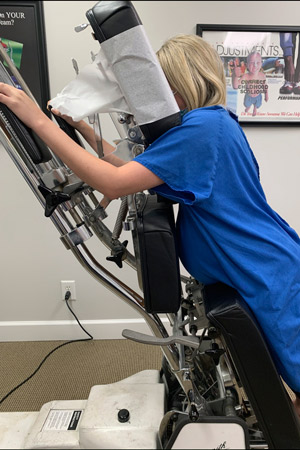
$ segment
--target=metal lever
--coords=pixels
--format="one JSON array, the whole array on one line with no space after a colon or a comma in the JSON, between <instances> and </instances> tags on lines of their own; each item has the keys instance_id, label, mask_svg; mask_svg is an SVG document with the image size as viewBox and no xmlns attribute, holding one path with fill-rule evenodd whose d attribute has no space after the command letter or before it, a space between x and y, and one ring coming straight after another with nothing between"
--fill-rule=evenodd
<instances>
[{"instance_id":1,"label":"metal lever","mask_svg":"<svg viewBox=\"0 0 300 450\"><path fill-rule=\"evenodd\" d=\"M77 26L74 28L75 32L80 32L87 28L89 25L90 27L90 24L84 23L85 24L81 24Z\"/></svg>"},{"instance_id":2,"label":"metal lever","mask_svg":"<svg viewBox=\"0 0 300 450\"><path fill-rule=\"evenodd\" d=\"M72 58L72 64L76 74L77 76L79 73L79 67L77 62L75 58Z\"/></svg>"},{"instance_id":3,"label":"metal lever","mask_svg":"<svg viewBox=\"0 0 300 450\"><path fill-rule=\"evenodd\" d=\"M122 336L133 341L145 344L163 346L168 346L174 344L180 344L194 348L199 348L199 338L195 336L172 336L165 338L158 338L154 336L151 336L141 333L126 329L122 331Z\"/></svg>"}]
</instances>

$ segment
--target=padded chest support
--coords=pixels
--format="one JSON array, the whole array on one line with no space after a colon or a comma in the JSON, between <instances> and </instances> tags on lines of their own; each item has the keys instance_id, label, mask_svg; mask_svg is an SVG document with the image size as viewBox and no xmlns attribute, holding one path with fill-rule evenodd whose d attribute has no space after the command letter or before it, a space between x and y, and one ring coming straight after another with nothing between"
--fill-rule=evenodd
<instances>
[{"instance_id":1,"label":"padded chest support","mask_svg":"<svg viewBox=\"0 0 300 450\"><path fill-rule=\"evenodd\" d=\"M247 304L236 290L222 283L218 283L213 285L209 285L204 288L204 298L206 314L211 323L221 331L236 367L239 376L269 447L277 449L300 449L300 422L287 393L279 376L258 324Z\"/></svg>"},{"instance_id":2,"label":"padded chest support","mask_svg":"<svg viewBox=\"0 0 300 450\"><path fill-rule=\"evenodd\" d=\"M142 287L144 292L145 308L148 313L176 313L179 309L181 297L181 287L179 265L175 237L175 225L173 207L171 203L155 195L148 194L143 204L139 206L137 214L137 235L141 260L141 264L137 271L141 271Z\"/></svg>"}]
</instances>

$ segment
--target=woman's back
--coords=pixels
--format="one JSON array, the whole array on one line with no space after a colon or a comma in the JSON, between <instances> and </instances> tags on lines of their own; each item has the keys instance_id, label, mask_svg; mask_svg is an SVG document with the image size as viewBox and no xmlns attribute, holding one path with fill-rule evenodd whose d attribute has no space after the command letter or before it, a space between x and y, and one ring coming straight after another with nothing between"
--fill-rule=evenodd
<instances>
[{"instance_id":1,"label":"woman's back","mask_svg":"<svg viewBox=\"0 0 300 450\"><path fill-rule=\"evenodd\" d=\"M295 380L294 370L287 370L296 363L291 360L300 360L300 349L292 347L297 345L297 339L292 343L293 337L300 327L300 240L297 234L267 203L264 192L259 180L258 165L242 130L234 118L221 105L193 110L184 116L182 125L169 131L150 146L145 152L136 159L158 175L166 183L154 189L159 193L180 203L177 225L180 258L189 273L201 282L207 284L221 281L237 289L255 314L265 333L281 373L294 390L300 382Z\"/></svg>"}]
</instances>

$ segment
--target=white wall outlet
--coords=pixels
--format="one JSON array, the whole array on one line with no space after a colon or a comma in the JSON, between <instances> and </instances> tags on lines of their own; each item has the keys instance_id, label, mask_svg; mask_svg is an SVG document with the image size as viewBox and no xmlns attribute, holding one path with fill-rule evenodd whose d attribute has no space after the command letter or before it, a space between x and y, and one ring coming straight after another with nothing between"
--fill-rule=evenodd
<instances>
[{"instance_id":1,"label":"white wall outlet","mask_svg":"<svg viewBox=\"0 0 300 450\"><path fill-rule=\"evenodd\" d=\"M69 300L76 300L76 296L75 281L73 280L62 280L61 283L61 288L62 300L66 300L65 299L66 294L69 290L71 294Z\"/></svg>"}]
</instances>

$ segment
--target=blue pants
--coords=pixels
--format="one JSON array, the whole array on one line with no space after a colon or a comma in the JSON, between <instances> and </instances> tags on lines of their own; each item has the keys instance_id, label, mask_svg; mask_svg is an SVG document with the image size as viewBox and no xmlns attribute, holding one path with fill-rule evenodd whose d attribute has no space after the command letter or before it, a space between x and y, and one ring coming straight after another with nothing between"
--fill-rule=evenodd
<instances>
[{"instance_id":1,"label":"blue pants","mask_svg":"<svg viewBox=\"0 0 300 450\"><path fill-rule=\"evenodd\" d=\"M252 104L258 108L262 105L262 94L258 94L257 96L253 97L247 94L245 94L244 101L244 105L246 108L250 108Z\"/></svg>"},{"instance_id":2,"label":"blue pants","mask_svg":"<svg viewBox=\"0 0 300 450\"><path fill-rule=\"evenodd\" d=\"M280 33L280 45L283 51L283 56L292 56L294 55L293 51L294 52L296 37L296 33Z\"/></svg>"}]
</instances>

